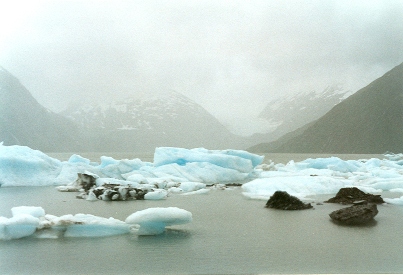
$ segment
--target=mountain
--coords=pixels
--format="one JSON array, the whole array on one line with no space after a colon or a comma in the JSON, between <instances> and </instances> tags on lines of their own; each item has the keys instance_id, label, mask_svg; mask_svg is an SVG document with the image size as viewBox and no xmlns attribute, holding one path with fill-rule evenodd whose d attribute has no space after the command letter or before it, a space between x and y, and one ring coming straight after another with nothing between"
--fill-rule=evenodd
<instances>
[{"instance_id":1,"label":"mountain","mask_svg":"<svg viewBox=\"0 0 403 275\"><path fill-rule=\"evenodd\" d=\"M175 92L168 92L154 96L147 96L139 98L105 104L77 106L73 105L61 114L57 114L41 106L24 86L11 74L0 66L0 141L7 145L23 145L46 152L80 152L99 151L103 152L122 151L153 152L156 146L168 146L192 148L197 147L205 147L211 149L241 148L242 138L231 133L214 117L200 106L184 96Z\"/></svg>"},{"instance_id":2,"label":"mountain","mask_svg":"<svg viewBox=\"0 0 403 275\"><path fill-rule=\"evenodd\" d=\"M272 125L276 125L275 129L271 132L271 136L277 138L287 133L297 129L319 118L325 114L336 105L352 94L352 92L343 88L341 84L337 84L326 87L322 92L311 91L299 93L295 95L280 98L270 102L266 106L259 115L259 117L268 120Z\"/></svg>"},{"instance_id":3,"label":"mountain","mask_svg":"<svg viewBox=\"0 0 403 275\"><path fill-rule=\"evenodd\" d=\"M323 116L310 125L289 134L287 138L281 138L274 143L260 144L248 149L252 151L299 153L382 153L389 151L398 153L403 152L403 63L402 63L368 85L338 104Z\"/></svg>"},{"instance_id":4,"label":"mountain","mask_svg":"<svg viewBox=\"0 0 403 275\"><path fill-rule=\"evenodd\" d=\"M349 90L345 89L341 84L336 84L326 87L322 92L313 91L307 92L303 92L289 96L282 97L269 102L259 115L257 119L267 121L271 126L271 130L266 133L258 133L254 134L248 138L249 145L272 142L286 134L294 131L313 121L318 119L325 114L336 105L346 99L353 93Z\"/></svg>"},{"instance_id":5,"label":"mountain","mask_svg":"<svg viewBox=\"0 0 403 275\"><path fill-rule=\"evenodd\" d=\"M168 146L192 148L197 147L202 147L214 149L233 148L239 148L242 138L230 133L218 120L199 105L188 98L174 91L170 91L154 95L145 95L120 101L113 101L106 104L93 104L73 105L60 114L93 133L106 134L114 137L114 150L125 150L131 148L137 151L153 151L156 146Z\"/></svg>"},{"instance_id":6,"label":"mountain","mask_svg":"<svg viewBox=\"0 0 403 275\"><path fill-rule=\"evenodd\" d=\"M36 149L47 151L71 151L83 149L82 141L78 135L80 133L79 129L74 123L63 117L50 111L42 106L36 101L25 87L16 78L3 68L0 68L0 141L7 145L24 145Z\"/></svg>"}]
</instances>

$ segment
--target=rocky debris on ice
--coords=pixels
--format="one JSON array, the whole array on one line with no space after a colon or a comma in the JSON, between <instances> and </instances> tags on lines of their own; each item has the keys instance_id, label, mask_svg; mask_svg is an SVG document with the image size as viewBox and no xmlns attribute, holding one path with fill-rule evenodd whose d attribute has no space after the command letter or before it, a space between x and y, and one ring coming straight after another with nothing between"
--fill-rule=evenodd
<instances>
[{"instance_id":1,"label":"rocky debris on ice","mask_svg":"<svg viewBox=\"0 0 403 275\"><path fill-rule=\"evenodd\" d=\"M381 195L375 195L367 193L366 193L355 187L348 187L344 188L341 188L336 195L336 196L324 202L331 203L350 204L354 204L355 202L362 201L366 201L370 203L374 203L379 204L384 203L384 201L381 197Z\"/></svg>"},{"instance_id":2,"label":"rocky debris on ice","mask_svg":"<svg viewBox=\"0 0 403 275\"><path fill-rule=\"evenodd\" d=\"M270 198L267 202L265 207L286 210L300 210L312 208L312 206L309 202L308 204L304 203L299 199L296 197L289 195L287 192L283 191L276 191Z\"/></svg>"},{"instance_id":3,"label":"rocky debris on ice","mask_svg":"<svg viewBox=\"0 0 403 275\"><path fill-rule=\"evenodd\" d=\"M353 225L360 224L364 224L372 221L374 217L378 214L378 210L376 204L370 203L371 204L366 204L352 205L352 206L334 211L328 215L332 218L331 219L341 224Z\"/></svg>"}]
</instances>

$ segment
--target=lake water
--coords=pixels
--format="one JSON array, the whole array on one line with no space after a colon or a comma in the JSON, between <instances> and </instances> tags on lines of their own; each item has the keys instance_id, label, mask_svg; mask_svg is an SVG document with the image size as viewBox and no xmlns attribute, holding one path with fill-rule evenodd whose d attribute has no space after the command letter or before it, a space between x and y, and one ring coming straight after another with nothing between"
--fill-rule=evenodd
<instances>
[{"instance_id":1,"label":"lake water","mask_svg":"<svg viewBox=\"0 0 403 275\"><path fill-rule=\"evenodd\" d=\"M25 205L42 206L48 214L58 215L84 213L105 217L112 217L123 220L133 212L151 207L166 207L173 206L189 210L193 215L193 222L185 225L172 226L163 234L156 236L143 236L123 235L104 238L77 238L37 239L32 237L16 240L0 242L0 274L250 274L273 273L403 273L402 233L403 223L403 207L391 205L378 205L379 214L375 217L376 221L366 226L341 226L333 223L328 216L329 213L344 206L334 204L314 205L315 210L291 211L283 211L264 208L265 201L251 200L242 196L241 187L230 190L211 190L209 194L188 196L174 195L163 201L90 202L74 198L76 193L64 193L56 191L54 187L9 187L0 189L0 216L11 217L11 207ZM331 195L312 198L316 202L321 202L331 197ZM384 193L383 197L389 197L394 194Z\"/></svg>"}]
</instances>

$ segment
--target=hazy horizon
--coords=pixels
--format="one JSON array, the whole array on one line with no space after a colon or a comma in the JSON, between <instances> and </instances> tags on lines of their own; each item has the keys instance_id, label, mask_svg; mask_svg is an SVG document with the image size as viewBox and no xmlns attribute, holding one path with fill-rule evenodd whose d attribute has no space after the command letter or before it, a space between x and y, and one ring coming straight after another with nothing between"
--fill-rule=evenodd
<instances>
[{"instance_id":1,"label":"hazy horizon","mask_svg":"<svg viewBox=\"0 0 403 275\"><path fill-rule=\"evenodd\" d=\"M403 1L179 1L76 1L24 0L0 4L0 65L15 75L42 105L56 112L63 110L73 101L99 102L133 96L140 92L152 94L172 89L195 101L226 125L244 132L254 132L269 125L255 120L259 112L273 99L298 93L313 91L320 92L330 85L340 84L347 90L357 91L402 62L403 30Z\"/></svg>"}]
</instances>

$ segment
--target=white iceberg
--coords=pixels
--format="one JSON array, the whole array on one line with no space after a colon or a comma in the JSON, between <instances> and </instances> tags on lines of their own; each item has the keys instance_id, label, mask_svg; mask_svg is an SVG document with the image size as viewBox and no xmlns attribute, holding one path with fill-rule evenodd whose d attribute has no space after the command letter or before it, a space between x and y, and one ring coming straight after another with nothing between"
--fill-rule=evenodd
<instances>
[{"instance_id":1,"label":"white iceberg","mask_svg":"<svg viewBox=\"0 0 403 275\"><path fill-rule=\"evenodd\" d=\"M125 223L117 219L112 218L105 218L92 215L88 214L79 214L73 215L69 214L58 217L52 217L48 218L43 222L52 228L64 232L64 237L102 237L116 235L125 234L129 232L129 226Z\"/></svg>"},{"instance_id":2,"label":"white iceberg","mask_svg":"<svg viewBox=\"0 0 403 275\"><path fill-rule=\"evenodd\" d=\"M4 240L17 239L29 236L33 234L36 230L40 222L39 218L33 216L28 214L19 214L10 218L0 217L0 240Z\"/></svg>"},{"instance_id":3,"label":"white iceberg","mask_svg":"<svg viewBox=\"0 0 403 275\"><path fill-rule=\"evenodd\" d=\"M166 226L182 224L188 223L192 221L192 216L191 212L176 207L172 207L164 208L156 207L158 208L150 208L140 211L135 212L129 216L125 220L127 224L132 224L131 229L135 234L140 235L153 235L160 234L164 232Z\"/></svg>"},{"instance_id":4,"label":"white iceberg","mask_svg":"<svg viewBox=\"0 0 403 275\"><path fill-rule=\"evenodd\" d=\"M151 208L136 212L127 217L126 222L111 217L105 218L88 214L71 214L63 215L59 217L54 215L46 214L42 207L26 206L12 207L13 218L0 217L0 240L8 240L21 238L30 236L35 234L35 237L42 238L75 237L101 237L125 234L133 232L139 235L153 235L163 233L166 226L188 223L192 220L192 214L185 210L174 207L162 208Z\"/></svg>"},{"instance_id":5,"label":"white iceberg","mask_svg":"<svg viewBox=\"0 0 403 275\"><path fill-rule=\"evenodd\" d=\"M154 163L144 162L138 159L132 159L116 160L110 157L102 156L100 165L78 155L72 155L68 161L62 161L52 158L41 152L24 146L5 146L0 144L0 185L7 186L35 186L58 185L70 185L66 188L60 187L60 191L70 191L76 189L70 184L75 181L78 173L91 173L97 175L97 185L107 182L114 184L143 184L159 182L198 182L205 183L228 182L239 182L255 177L255 167L263 161L263 157L240 150L208 150L203 148L189 149L165 147L156 148L154 156Z\"/></svg>"},{"instance_id":6,"label":"white iceberg","mask_svg":"<svg viewBox=\"0 0 403 275\"><path fill-rule=\"evenodd\" d=\"M42 186L55 184L55 180L60 173L62 168L62 162L56 159L54 159L39 151L25 146L5 146L0 143L0 186Z\"/></svg>"}]
</instances>

